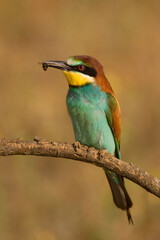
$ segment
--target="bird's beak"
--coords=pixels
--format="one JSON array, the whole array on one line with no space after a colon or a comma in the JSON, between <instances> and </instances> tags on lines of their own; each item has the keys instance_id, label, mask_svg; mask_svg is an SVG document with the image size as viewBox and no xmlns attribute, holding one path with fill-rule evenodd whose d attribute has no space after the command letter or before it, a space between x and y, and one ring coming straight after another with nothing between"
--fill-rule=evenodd
<instances>
[{"instance_id":1,"label":"bird's beak","mask_svg":"<svg viewBox=\"0 0 160 240\"><path fill-rule=\"evenodd\" d=\"M71 67L64 61L45 61L47 62L43 62L41 63L44 71L46 71L48 67L51 67L59 69L63 71L67 71L71 70Z\"/></svg>"}]
</instances>

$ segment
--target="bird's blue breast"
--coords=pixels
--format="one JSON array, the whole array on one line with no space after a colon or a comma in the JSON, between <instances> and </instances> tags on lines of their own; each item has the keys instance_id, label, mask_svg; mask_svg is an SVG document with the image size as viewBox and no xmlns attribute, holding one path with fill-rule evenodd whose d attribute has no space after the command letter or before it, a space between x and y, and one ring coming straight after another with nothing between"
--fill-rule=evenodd
<instances>
[{"instance_id":1,"label":"bird's blue breast","mask_svg":"<svg viewBox=\"0 0 160 240\"><path fill-rule=\"evenodd\" d=\"M98 86L91 84L78 88L74 87L70 87L68 92L66 101L69 114L71 118L74 130L75 135L75 139L81 143L86 145L95 147L99 149L106 149L112 154L114 154L115 148L114 138L107 120L106 115L107 110L108 106L107 95L104 91L103 93Z\"/></svg>"}]
</instances>

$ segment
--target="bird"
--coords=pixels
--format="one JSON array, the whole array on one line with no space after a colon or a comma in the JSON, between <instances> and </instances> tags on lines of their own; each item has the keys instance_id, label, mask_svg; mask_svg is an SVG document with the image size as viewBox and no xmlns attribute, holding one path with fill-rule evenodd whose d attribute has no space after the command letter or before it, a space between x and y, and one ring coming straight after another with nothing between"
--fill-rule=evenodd
<instances>
[{"instance_id":1,"label":"bird","mask_svg":"<svg viewBox=\"0 0 160 240\"><path fill-rule=\"evenodd\" d=\"M67 79L69 87L66 99L67 108L72 122L75 138L76 141L89 147L94 147L100 150L105 149L114 156L119 159L121 159L120 148L121 122L120 106L116 96L107 78L104 73L103 67L97 59L93 57L85 55L70 56L66 61L48 61L42 62L42 66L45 71L50 67L58 69L62 71ZM133 204L131 199L126 189L123 177L115 173L105 169L105 173L109 183L115 205L119 208L126 211L129 224L133 224L133 220L130 211Z\"/></svg>"}]
</instances>

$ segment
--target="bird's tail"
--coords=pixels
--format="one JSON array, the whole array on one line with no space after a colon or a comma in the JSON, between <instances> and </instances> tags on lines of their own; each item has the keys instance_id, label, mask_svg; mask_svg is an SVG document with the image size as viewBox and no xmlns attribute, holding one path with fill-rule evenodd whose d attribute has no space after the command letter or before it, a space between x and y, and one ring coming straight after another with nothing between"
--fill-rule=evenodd
<instances>
[{"instance_id":1,"label":"bird's tail","mask_svg":"<svg viewBox=\"0 0 160 240\"><path fill-rule=\"evenodd\" d=\"M131 217L130 208L131 208L133 204L131 199L125 187L124 181L122 177L114 173L109 171L105 171L112 193L114 202L118 208L121 208L122 210L126 210L129 224L133 224L132 215Z\"/></svg>"}]
</instances>

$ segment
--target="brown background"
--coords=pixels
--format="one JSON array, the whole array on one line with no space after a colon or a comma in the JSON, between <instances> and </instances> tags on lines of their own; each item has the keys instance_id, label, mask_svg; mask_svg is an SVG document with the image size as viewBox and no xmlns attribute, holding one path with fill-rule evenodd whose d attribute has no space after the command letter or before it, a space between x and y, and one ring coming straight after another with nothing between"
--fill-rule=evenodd
<instances>
[{"instance_id":1,"label":"brown background","mask_svg":"<svg viewBox=\"0 0 160 240\"><path fill-rule=\"evenodd\" d=\"M51 69L45 73L37 63L44 60L64 60L71 55L84 54L94 56L103 64L106 74L116 93L120 103L122 114L122 129L121 150L123 160L130 161L160 178L160 149L159 145L160 123L160 32L159 24L160 20L160 4L158 0L147 1L131 0L114 1L104 0L100 1L94 0L81 1L29 0L24 1L16 0L0 0L0 7L0 137L22 137L27 140L31 140L36 136L49 139L67 142L74 142L74 137L72 128L65 104L65 98L68 86L64 77L61 72ZM126 214L114 206L107 181L102 170L93 166L68 160L33 157L10 157L0 158L0 239L7 240L27 240L31 239L40 240L82 240L131 239L138 240L157 240L160 235L160 200L133 183L126 181L126 185L134 203L132 211L135 226L128 226Z\"/></svg>"}]
</instances>

